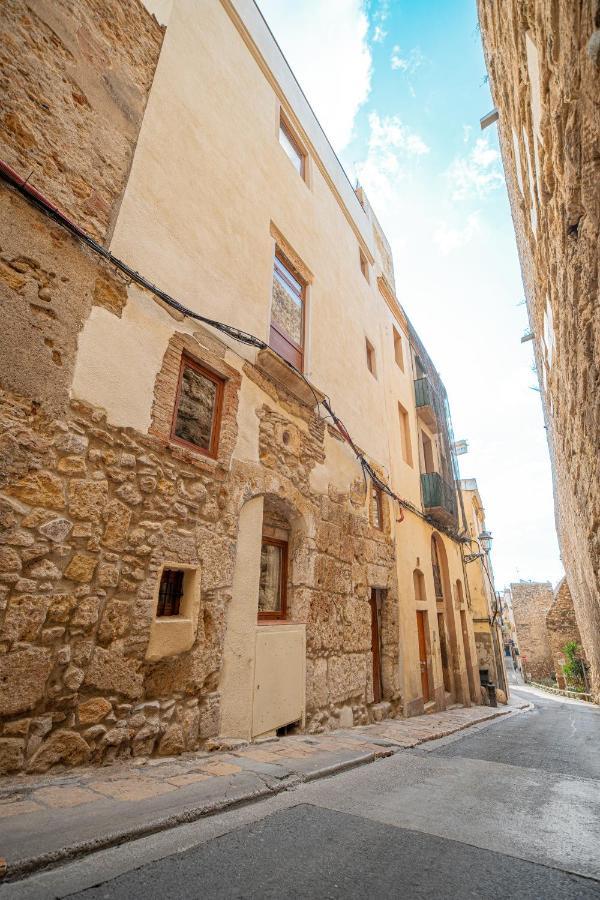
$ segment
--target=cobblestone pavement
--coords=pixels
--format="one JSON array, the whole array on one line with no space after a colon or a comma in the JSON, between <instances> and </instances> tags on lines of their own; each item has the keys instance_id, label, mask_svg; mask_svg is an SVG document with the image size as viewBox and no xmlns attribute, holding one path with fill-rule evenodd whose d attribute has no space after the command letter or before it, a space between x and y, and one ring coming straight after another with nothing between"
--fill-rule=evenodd
<instances>
[{"instance_id":1,"label":"cobblestone pavement","mask_svg":"<svg viewBox=\"0 0 600 900\"><path fill-rule=\"evenodd\" d=\"M341 771L456 732L474 724L527 707L527 703L517 702L507 707L485 707L459 708L440 713L399 720L385 720L377 724L318 735L295 735L239 746L226 752L194 753L163 759L139 759L118 762L101 768L87 768L39 776L19 776L0 780L0 855L6 862L7 878L16 877L36 868L213 813L234 805L293 788L297 784Z\"/></svg>"}]
</instances>

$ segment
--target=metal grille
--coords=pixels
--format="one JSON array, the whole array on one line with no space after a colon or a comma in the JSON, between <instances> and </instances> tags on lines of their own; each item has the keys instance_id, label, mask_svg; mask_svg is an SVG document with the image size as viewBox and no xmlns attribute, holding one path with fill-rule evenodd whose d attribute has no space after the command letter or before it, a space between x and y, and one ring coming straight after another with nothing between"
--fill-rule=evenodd
<instances>
[{"instance_id":1,"label":"metal grille","mask_svg":"<svg viewBox=\"0 0 600 900\"><path fill-rule=\"evenodd\" d=\"M181 599L183 595L183 588L184 572L180 570L175 570L165 569L162 574L160 583L157 613L157 617L168 616L179 616Z\"/></svg>"}]
</instances>

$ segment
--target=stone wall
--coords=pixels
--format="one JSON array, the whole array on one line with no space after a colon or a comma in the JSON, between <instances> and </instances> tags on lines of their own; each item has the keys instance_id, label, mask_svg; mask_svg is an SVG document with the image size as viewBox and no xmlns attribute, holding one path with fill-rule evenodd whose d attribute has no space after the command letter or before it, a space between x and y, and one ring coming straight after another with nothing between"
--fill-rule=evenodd
<instances>
[{"instance_id":1,"label":"stone wall","mask_svg":"<svg viewBox=\"0 0 600 900\"><path fill-rule=\"evenodd\" d=\"M290 620L307 623L307 727L312 731L369 720L373 696L369 593L373 585L387 590L382 619L383 694L393 713L400 710L396 576L391 516L386 504L382 531L370 525L367 490L357 466L357 480L346 493L331 489L323 494L311 490L310 471L327 462L326 443L337 433L251 363L225 364L225 345L203 331L175 335L165 348L164 368L157 375L152 428L149 435L109 424L103 411L69 397L78 334L95 303L119 318L127 302L127 285L107 266L9 190L1 188L3 261L2 302L3 332L19 327L33 345L25 366L15 349L0 358L0 728L0 770L44 771L53 765L108 761L118 755L167 755L203 746L219 734L221 673L226 613L231 594L239 512L246 501L257 494L276 498L304 527L291 540ZM177 354L185 351L227 376L218 460L210 460L169 441L170 419L162 409L174 388ZM192 648L156 662L146 660L161 567L165 562L198 568L202 590ZM240 386L247 377L264 398L254 409L258 422L258 462L234 460ZM40 329L37 311L41 276L47 279L48 297L42 300L49 324ZM27 266L17 252L18 234L27 236Z\"/></svg>"},{"instance_id":2,"label":"stone wall","mask_svg":"<svg viewBox=\"0 0 600 900\"><path fill-rule=\"evenodd\" d=\"M597 0L584 0L580 3L560 3L553 0L505 0L501 3L478 0L480 24L494 102L499 112L499 133L532 330L553 471L557 527L566 574L588 660L593 693L600 694L600 431L600 305L598 301L598 248L600 241L600 153L600 7Z\"/></svg>"},{"instance_id":3,"label":"stone wall","mask_svg":"<svg viewBox=\"0 0 600 900\"><path fill-rule=\"evenodd\" d=\"M138 0L5 0L0 17L0 91L3 99L0 117L0 156L86 231L101 240L108 233L123 190L162 43L163 30Z\"/></svg>"},{"instance_id":4,"label":"stone wall","mask_svg":"<svg viewBox=\"0 0 600 900\"><path fill-rule=\"evenodd\" d=\"M510 585L514 618L520 653L521 663L526 677L534 681L544 678L551 678L554 674L554 666L548 633L546 627L546 616L554 600L551 583L520 582Z\"/></svg>"},{"instance_id":5,"label":"stone wall","mask_svg":"<svg viewBox=\"0 0 600 900\"><path fill-rule=\"evenodd\" d=\"M567 642L574 641L581 645L581 638L575 615L575 611L566 578L560 582L555 592L553 603L546 617L546 625L558 687L567 688L563 671L563 666L567 660L562 650Z\"/></svg>"}]
</instances>

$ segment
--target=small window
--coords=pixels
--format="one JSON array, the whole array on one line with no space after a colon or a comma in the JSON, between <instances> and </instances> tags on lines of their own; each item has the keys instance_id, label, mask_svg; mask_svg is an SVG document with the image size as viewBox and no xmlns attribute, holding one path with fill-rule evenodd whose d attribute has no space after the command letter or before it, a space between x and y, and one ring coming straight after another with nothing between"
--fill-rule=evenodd
<instances>
[{"instance_id":1,"label":"small window","mask_svg":"<svg viewBox=\"0 0 600 900\"><path fill-rule=\"evenodd\" d=\"M287 542L263 537L261 551L258 614L259 619L284 619L287 611L287 574L288 546Z\"/></svg>"},{"instance_id":2,"label":"small window","mask_svg":"<svg viewBox=\"0 0 600 900\"><path fill-rule=\"evenodd\" d=\"M424 472L428 474L435 472L435 465L432 441L422 430L421 435L423 455L423 460Z\"/></svg>"},{"instance_id":3,"label":"small window","mask_svg":"<svg viewBox=\"0 0 600 900\"><path fill-rule=\"evenodd\" d=\"M270 340L270 346L297 369L302 372L303 366L304 321L305 284L286 258L277 249L274 263Z\"/></svg>"},{"instance_id":4,"label":"small window","mask_svg":"<svg viewBox=\"0 0 600 900\"><path fill-rule=\"evenodd\" d=\"M405 371L404 366L404 359L401 334L393 327L394 346L394 350L395 358L396 363L403 373Z\"/></svg>"},{"instance_id":5,"label":"small window","mask_svg":"<svg viewBox=\"0 0 600 900\"><path fill-rule=\"evenodd\" d=\"M370 282L369 275L369 264L367 259L362 250L359 247L359 256L360 268L363 275L367 282Z\"/></svg>"},{"instance_id":6,"label":"small window","mask_svg":"<svg viewBox=\"0 0 600 900\"><path fill-rule=\"evenodd\" d=\"M375 350L367 338L366 341L366 354L367 366L369 370L374 377L377 377L376 368Z\"/></svg>"},{"instance_id":7,"label":"small window","mask_svg":"<svg viewBox=\"0 0 600 900\"><path fill-rule=\"evenodd\" d=\"M224 380L187 356L182 357L171 438L176 441L212 457L217 455L221 408Z\"/></svg>"},{"instance_id":8,"label":"small window","mask_svg":"<svg viewBox=\"0 0 600 900\"><path fill-rule=\"evenodd\" d=\"M373 527L379 530L383 530L383 493L380 487L376 484L372 484L371 499L371 523Z\"/></svg>"},{"instance_id":9,"label":"small window","mask_svg":"<svg viewBox=\"0 0 600 900\"><path fill-rule=\"evenodd\" d=\"M412 467L413 465L412 452L410 434L410 427L408 411L398 402L399 420L400 424L401 440L402 455L405 462Z\"/></svg>"},{"instance_id":10,"label":"small window","mask_svg":"<svg viewBox=\"0 0 600 900\"><path fill-rule=\"evenodd\" d=\"M170 617L179 616L181 601L183 596L185 572L181 570L169 569L165 569L162 573L160 584L156 617Z\"/></svg>"},{"instance_id":11,"label":"small window","mask_svg":"<svg viewBox=\"0 0 600 900\"><path fill-rule=\"evenodd\" d=\"M305 155L300 147L289 126L281 116L279 131L279 143L303 180L305 176Z\"/></svg>"}]
</instances>

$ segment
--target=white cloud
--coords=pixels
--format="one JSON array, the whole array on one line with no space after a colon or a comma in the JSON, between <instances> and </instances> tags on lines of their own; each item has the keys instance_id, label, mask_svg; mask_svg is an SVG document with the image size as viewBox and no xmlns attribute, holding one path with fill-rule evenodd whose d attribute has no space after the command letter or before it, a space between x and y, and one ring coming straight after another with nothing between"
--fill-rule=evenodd
<instances>
[{"instance_id":1,"label":"white cloud","mask_svg":"<svg viewBox=\"0 0 600 900\"><path fill-rule=\"evenodd\" d=\"M410 74L412 74L423 65L426 60L419 47L412 48L409 53L403 55L400 45L394 45L390 60L392 69L401 71Z\"/></svg>"},{"instance_id":2,"label":"white cloud","mask_svg":"<svg viewBox=\"0 0 600 900\"><path fill-rule=\"evenodd\" d=\"M420 135L404 125L398 116L381 116L374 110L369 116L370 129L367 158L354 166L358 177L376 211L378 203L388 202L398 182L402 180L410 173L411 165L416 159L429 153L429 148Z\"/></svg>"},{"instance_id":3,"label":"white cloud","mask_svg":"<svg viewBox=\"0 0 600 900\"><path fill-rule=\"evenodd\" d=\"M306 0L302 3L291 3L287 0L259 0L261 9L292 69L334 148L339 153L352 139L355 118L359 109L370 94L372 61L368 41L369 21L366 12L365 0Z\"/></svg>"},{"instance_id":4,"label":"white cloud","mask_svg":"<svg viewBox=\"0 0 600 900\"><path fill-rule=\"evenodd\" d=\"M384 30L381 25L377 24L374 28L372 40L376 43L382 43L387 36L388 32Z\"/></svg>"},{"instance_id":5,"label":"white cloud","mask_svg":"<svg viewBox=\"0 0 600 900\"><path fill-rule=\"evenodd\" d=\"M373 33L372 40L376 43L382 43L387 36L388 33L383 26L389 15L389 0L381 0L372 15Z\"/></svg>"},{"instance_id":6,"label":"white cloud","mask_svg":"<svg viewBox=\"0 0 600 900\"><path fill-rule=\"evenodd\" d=\"M409 63L408 59L404 58L400 55L401 51L399 45L395 45L392 50L391 61L391 65L392 69L399 69L406 72L409 68Z\"/></svg>"},{"instance_id":7,"label":"white cloud","mask_svg":"<svg viewBox=\"0 0 600 900\"><path fill-rule=\"evenodd\" d=\"M466 222L462 227L450 224L446 221L442 221L438 222L433 231L433 241L445 257L454 251L463 247L470 242L475 235L480 231L480 224L479 215L476 211L468 216Z\"/></svg>"},{"instance_id":8,"label":"white cloud","mask_svg":"<svg viewBox=\"0 0 600 900\"><path fill-rule=\"evenodd\" d=\"M498 151L490 146L487 138L479 137L467 156L455 157L445 174L450 186L452 198L458 200L474 196L479 198L483 198L503 184L504 180L500 163L500 156Z\"/></svg>"}]
</instances>

